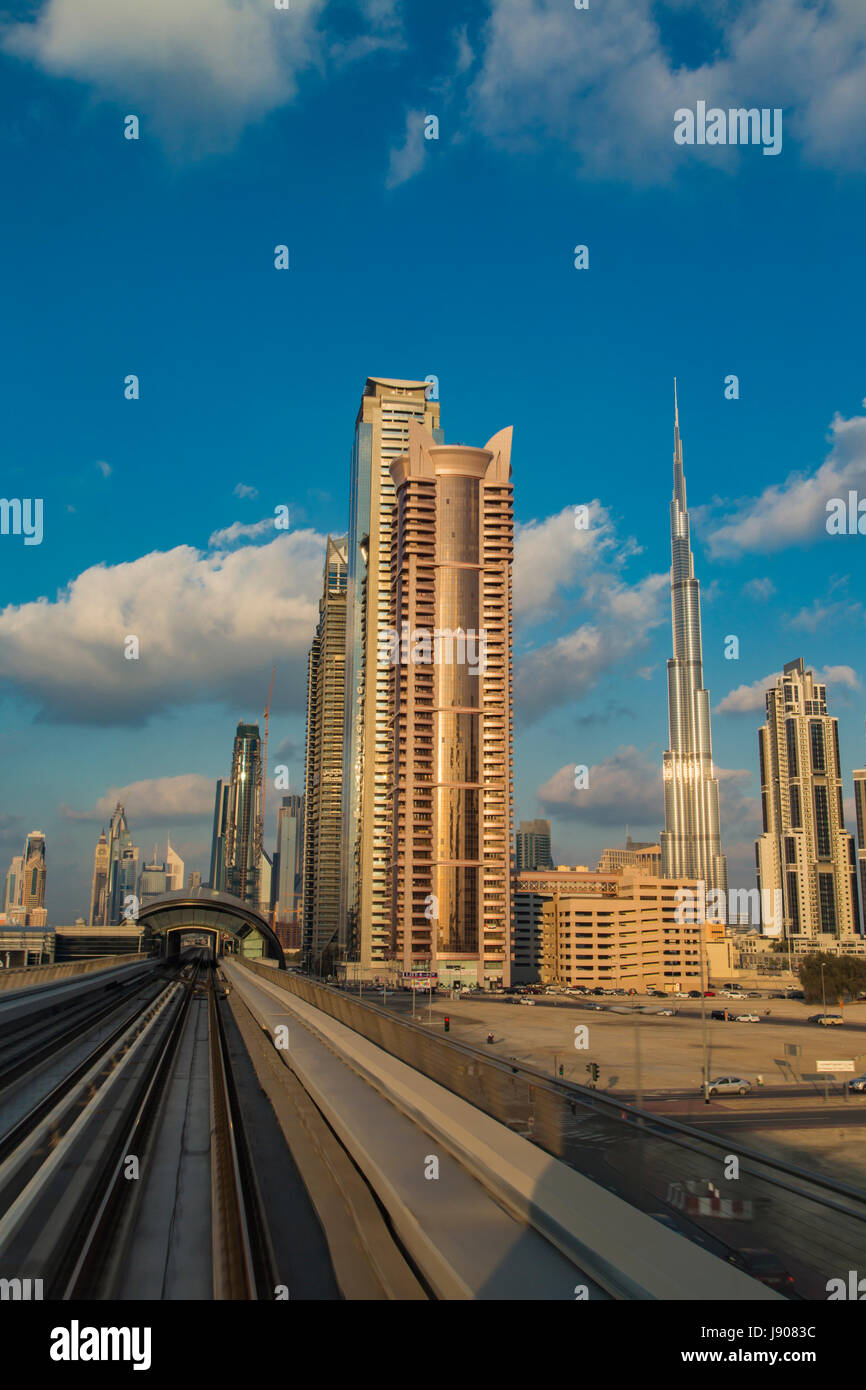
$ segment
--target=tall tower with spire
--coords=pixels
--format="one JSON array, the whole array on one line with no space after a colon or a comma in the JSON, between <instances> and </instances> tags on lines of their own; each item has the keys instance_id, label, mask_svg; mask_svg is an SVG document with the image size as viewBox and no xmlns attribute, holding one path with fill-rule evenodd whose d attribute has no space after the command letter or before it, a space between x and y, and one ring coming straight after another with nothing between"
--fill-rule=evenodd
<instances>
[{"instance_id":1,"label":"tall tower with spire","mask_svg":"<svg viewBox=\"0 0 866 1390\"><path fill-rule=\"evenodd\" d=\"M675 381L674 486L671 504L671 586L673 657L668 661L669 749L663 756L665 828L661 835L662 876L666 878L702 879L707 889L727 891L727 864L721 848L718 780L714 774L711 740L709 694L703 685L700 601L700 585L694 574Z\"/></svg>"}]
</instances>

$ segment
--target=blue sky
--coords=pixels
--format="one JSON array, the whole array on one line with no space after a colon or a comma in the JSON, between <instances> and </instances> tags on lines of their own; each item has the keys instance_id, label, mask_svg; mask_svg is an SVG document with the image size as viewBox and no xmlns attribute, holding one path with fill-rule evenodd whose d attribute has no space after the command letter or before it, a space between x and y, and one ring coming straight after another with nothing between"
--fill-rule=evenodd
<instances>
[{"instance_id":1,"label":"blue sky","mask_svg":"<svg viewBox=\"0 0 866 1390\"><path fill-rule=\"evenodd\" d=\"M697 568L704 590L704 653L733 882L750 883L761 682L797 655L826 673L832 712L839 714L846 796L864 751L864 537L826 534L826 500L853 489L866 498L866 379L861 229L866 223L866 14L860 4L790 0L664 5L618 0L580 12L561 0L422 7L382 0L270 10L263 0L37 0L8 7L0 39L4 280L3 496L44 498L43 544L0 535L0 851L8 860L35 826L48 834L50 921L65 922L86 911L93 843L118 788L143 848L171 833L189 868L207 869L213 779L227 771L236 720L260 717L273 661L277 663L270 746L302 789L303 685L327 533L346 530L349 446L365 376L438 377L446 438L478 444L512 423L517 543L517 817L551 814L559 860L592 863L604 844L657 835L662 815L659 767L667 738L666 684L673 379L676 374ZM700 101L784 110L783 152L674 145L674 110ZM291 509L288 534L260 525L280 503ZM572 791L573 765L591 766L590 791ZM590 532L573 530L574 505L591 504ZM140 662L122 660L126 632L140 636ZM274 270L274 246L289 246L291 270ZM424 115L439 116L439 140L423 140ZM126 374L140 377L140 400L123 399ZM122 138L127 114L140 117L140 140ZM575 245L589 246L589 270L573 269ZM739 636L739 661L722 656L727 635ZM729 373L739 376L739 400L724 399Z\"/></svg>"}]
</instances>

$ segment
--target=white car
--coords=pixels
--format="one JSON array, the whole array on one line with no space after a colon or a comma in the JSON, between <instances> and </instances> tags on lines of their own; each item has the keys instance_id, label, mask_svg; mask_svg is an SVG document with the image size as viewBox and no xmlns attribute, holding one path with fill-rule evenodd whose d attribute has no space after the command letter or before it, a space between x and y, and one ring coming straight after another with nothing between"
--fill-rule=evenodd
<instances>
[{"instance_id":1,"label":"white car","mask_svg":"<svg viewBox=\"0 0 866 1390\"><path fill-rule=\"evenodd\" d=\"M816 1023L826 1027L829 1026L838 1026L844 1024L844 1017L839 1014L823 1013L810 1016L808 1020L811 1023Z\"/></svg>"},{"instance_id":2,"label":"white car","mask_svg":"<svg viewBox=\"0 0 866 1390\"><path fill-rule=\"evenodd\" d=\"M531 998L522 998L518 1001L521 1006L535 1006L535 1000Z\"/></svg>"},{"instance_id":3,"label":"white car","mask_svg":"<svg viewBox=\"0 0 866 1390\"><path fill-rule=\"evenodd\" d=\"M743 1013L745 1014L735 1016L734 1021L755 1023L760 1021L759 1015L754 1013Z\"/></svg>"},{"instance_id":4,"label":"white car","mask_svg":"<svg viewBox=\"0 0 866 1390\"><path fill-rule=\"evenodd\" d=\"M675 1016L676 1011L668 1008L664 1008L657 1011L656 1016L665 1017Z\"/></svg>"},{"instance_id":5,"label":"white car","mask_svg":"<svg viewBox=\"0 0 866 1390\"><path fill-rule=\"evenodd\" d=\"M746 997L745 993L737 991L723 991L721 997L732 999L745 999Z\"/></svg>"},{"instance_id":6,"label":"white car","mask_svg":"<svg viewBox=\"0 0 866 1390\"><path fill-rule=\"evenodd\" d=\"M727 1076L715 1079L709 1082L707 1089L710 1096L718 1094L735 1094L744 1095L750 1093L752 1089L751 1082L744 1078Z\"/></svg>"}]
</instances>

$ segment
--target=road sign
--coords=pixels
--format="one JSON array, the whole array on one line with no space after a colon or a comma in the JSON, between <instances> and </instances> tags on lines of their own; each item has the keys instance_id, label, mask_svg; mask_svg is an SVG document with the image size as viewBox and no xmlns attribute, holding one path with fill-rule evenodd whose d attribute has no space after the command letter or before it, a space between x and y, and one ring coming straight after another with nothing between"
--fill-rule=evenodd
<instances>
[{"instance_id":1,"label":"road sign","mask_svg":"<svg viewBox=\"0 0 866 1390\"><path fill-rule=\"evenodd\" d=\"M854 1060L844 1060L822 1061L816 1061L816 1068L818 1071L835 1072L853 1072L855 1068Z\"/></svg>"}]
</instances>

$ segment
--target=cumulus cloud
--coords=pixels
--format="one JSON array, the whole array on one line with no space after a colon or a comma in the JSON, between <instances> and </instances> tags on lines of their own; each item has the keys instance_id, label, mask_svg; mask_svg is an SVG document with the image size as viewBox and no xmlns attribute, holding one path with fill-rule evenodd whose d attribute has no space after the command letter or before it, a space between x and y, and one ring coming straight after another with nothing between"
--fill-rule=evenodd
<instances>
[{"instance_id":1,"label":"cumulus cloud","mask_svg":"<svg viewBox=\"0 0 866 1390\"><path fill-rule=\"evenodd\" d=\"M0 610L0 684L36 702L38 720L79 724L141 725L158 712L193 702L214 701L232 708L260 708L262 683L275 658L281 669L275 704L282 708L303 708L306 656L315 627L326 538L312 530L281 533L267 545L206 554L186 545L113 566L93 565L50 600L46 598ZM124 659L125 638L138 636L140 659Z\"/></svg>"},{"instance_id":2,"label":"cumulus cloud","mask_svg":"<svg viewBox=\"0 0 866 1390\"><path fill-rule=\"evenodd\" d=\"M774 685L783 672L777 671L750 684L740 685L726 695L713 710L715 714L742 714L765 711L765 693ZM827 667L815 671L815 679L831 688L835 685L855 689L860 689L860 682L852 667L845 665Z\"/></svg>"},{"instance_id":3,"label":"cumulus cloud","mask_svg":"<svg viewBox=\"0 0 866 1390\"><path fill-rule=\"evenodd\" d=\"M586 504L586 527L575 526L576 509L572 506L540 521L535 520L516 525L515 532L514 585L514 607L516 618L549 615L556 596L578 582L585 583L599 566L613 560L617 550L615 531L609 514L598 499Z\"/></svg>"},{"instance_id":4,"label":"cumulus cloud","mask_svg":"<svg viewBox=\"0 0 866 1390\"><path fill-rule=\"evenodd\" d=\"M702 527L702 538L713 558L735 558L747 553L765 554L796 545L808 545L827 535L827 503L835 497L847 500L849 490L856 490L861 497L866 490L866 417L857 416L847 420L837 414L831 424L832 447L828 456L813 473L792 472L783 483L769 485L758 497L739 500L725 517L715 520L709 508L701 508L699 517ZM853 543L854 537L834 537L837 546Z\"/></svg>"},{"instance_id":5,"label":"cumulus cloud","mask_svg":"<svg viewBox=\"0 0 866 1390\"><path fill-rule=\"evenodd\" d=\"M515 666L515 702L521 721L530 722L554 706L571 702L590 691L604 674L647 645L651 630L665 620L669 575L650 575L633 585L598 574L586 575L584 600L592 609L592 619L550 642L519 657Z\"/></svg>"},{"instance_id":6,"label":"cumulus cloud","mask_svg":"<svg viewBox=\"0 0 866 1390\"><path fill-rule=\"evenodd\" d=\"M538 801L545 811L562 819L579 820L598 826L652 826L663 824L664 816L661 764L651 760L635 746L623 746L600 762L588 766L588 786L575 789L575 763L564 765L537 790Z\"/></svg>"},{"instance_id":7,"label":"cumulus cloud","mask_svg":"<svg viewBox=\"0 0 866 1390\"><path fill-rule=\"evenodd\" d=\"M128 820L137 826L172 824L199 819L213 815L215 780L198 774L183 774L175 776L141 780L121 787L112 787L88 810L76 810L65 805L61 806L61 813L67 819L107 824L117 804L121 803L125 807Z\"/></svg>"},{"instance_id":8,"label":"cumulus cloud","mask_svg":"<svg viewBox=\"0 0 866 1390\"><path fill-rule=\"evenodd\" d=\"M585 14L558 0L494 0L484 35L483 62L468 95L474 122L486 138L507 147L531 149L539 142L560 141L574 153L577 170L593 177L624 179L644 184L667 180L676 169L699 160L728 170L757 153L724 146L678 147L673 140L674 111L702 100L724 108L758 105L784 108L785 138L795 137L810 162L835 168L866 166L866 9L850 0L829 0L819 9L809 0L748 0L701 17L715 28L711 60L691 69L663 43L653 0L614 0Z\"/></svg>"},{"instance_id":9,"label":"cumulus cloud","mask_svg":"<svg viewBox=\"0 0 866 1390\"><path fill-rule=\"evenodd\" d=\"M241 130L294 98L301 73L324 66L332 49L320 23L326 0L292 0L288 12L257 0L54 0L45 0L32 21L8 25L2 40L6 51L34 62L50 74L91 84L99 95L123 102L128 111L141 117L143 134L154 130L175 152L199 154L220 151L233 146ZM334 55L341 62L367 54L382 43L394 43L394 0L361 0L343 20L364 29L359 47L353 49L351 38L334 45Z\"/></svg>"}]
</instances>

